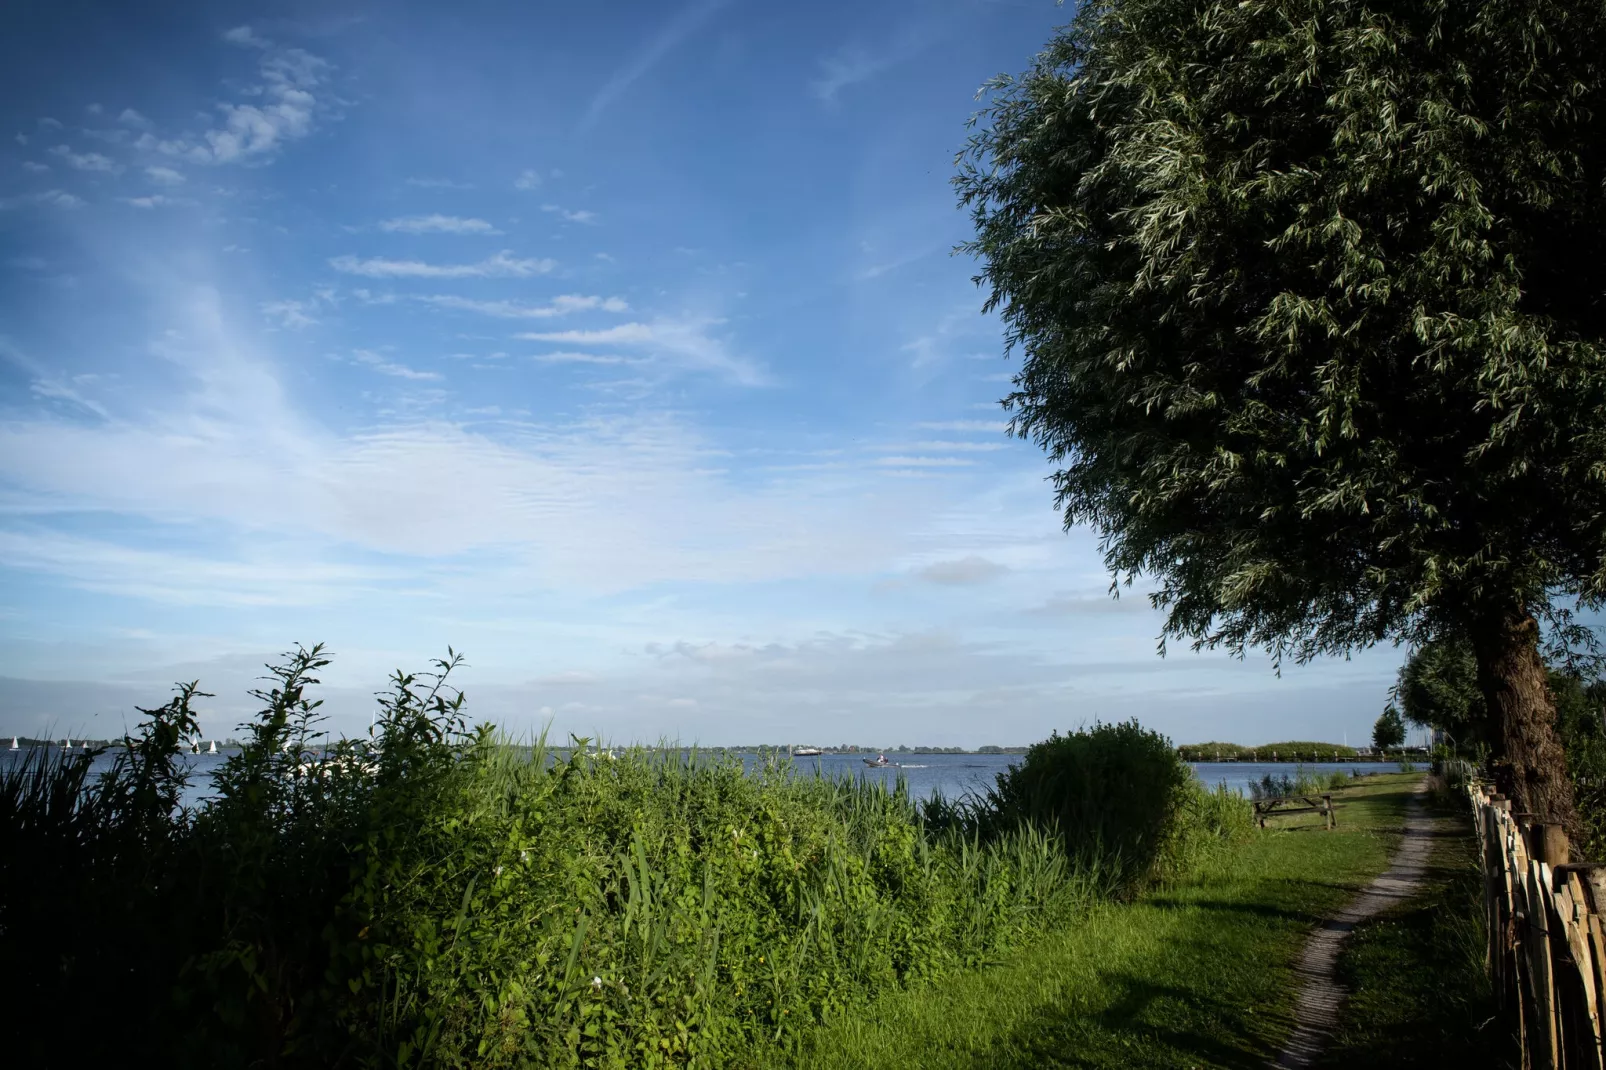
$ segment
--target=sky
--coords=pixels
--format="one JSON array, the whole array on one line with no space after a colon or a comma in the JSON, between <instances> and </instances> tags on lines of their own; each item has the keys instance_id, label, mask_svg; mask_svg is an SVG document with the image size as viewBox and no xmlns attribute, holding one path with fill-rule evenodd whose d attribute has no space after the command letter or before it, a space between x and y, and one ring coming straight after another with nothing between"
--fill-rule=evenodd
<instances>
[{"instance_id":1,"label":"sky","mask_svg":"<svg viewBox=\"0 0 1606 1070\"><path fill-rule=\"evenodd\" d=\"M1402 652L1391 647L1298 667L1156 645L1162 621L1137 587L1111 599L1095 532L1062 527L1040 450L1004 433L1012 359L976 285L950 177L985 80L1024 68L1070 11L1041 0L774 5L745 0L564 6L502 3L58 3L8 7L0 31L0 734L117 735L180 680L201 680L203 729L224 737L257 706L247 693L275 653L321 640L336 656L321 678L332 730L360 731L389 672L461 650L468 714L512 730L693 743L1021 744L1096 721L1135 718L1177 739L1362 741L1384 703Z\"/></svg>"}]
</instances>

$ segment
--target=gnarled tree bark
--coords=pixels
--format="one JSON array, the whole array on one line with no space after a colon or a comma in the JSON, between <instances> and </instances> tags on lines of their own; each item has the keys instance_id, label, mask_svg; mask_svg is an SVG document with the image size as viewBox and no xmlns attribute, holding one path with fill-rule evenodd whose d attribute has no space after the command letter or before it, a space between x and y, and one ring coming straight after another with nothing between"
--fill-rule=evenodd
<instances>
[{"instance_id":1,"label":"gnarled tree bark","mask_svg":"<svg viewBox=\"0 0 1606 1070\"><path fill-rule=\"evenodd\" d=\"M1481 617L1470 630L1481 686L1494 729L1491 735L1497 741L1512 778L1508 787L1517 810L1535 815L1535 821L1562 824L1575 839L1581 832L1575 806L1573 788L1557 727L1556 709L1548 685L1548 671L1538 649L1538 622L1521 605Z\"/></svg>"}]
</instances>

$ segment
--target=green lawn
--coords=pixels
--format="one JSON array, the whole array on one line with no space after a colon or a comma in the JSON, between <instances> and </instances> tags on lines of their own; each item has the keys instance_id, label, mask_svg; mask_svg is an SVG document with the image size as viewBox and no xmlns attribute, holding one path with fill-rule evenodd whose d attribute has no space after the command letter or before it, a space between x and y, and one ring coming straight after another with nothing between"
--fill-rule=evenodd
<instances>
[{"instance_id":1,"label":"green lawn","mask_svg":"<svg viewBox=\"0 0 1606 1070\"><path fill-rule=\"evenodd\" d=\"M1017 950L995 966L885 998L859 1014L820 1028L790 1065L811 1068L888 1068L1189 1067L1263 1067L1288 1034L1294 993L1290 964L1319 916L1346 900L1382 871L1400 836L1405 801L1416 776L1388 776L1340 794L1340 829L1326 833L1314 814L1283 818L1282 827L1259 834L1212 873L1129 904L1101 906L1064 929Z\"/></svg>"},{"instance_id":2,"label":"green lawn","mask_svg":"<svg viewBox=\"0 0 1606 1070\"><path fill-rule=\"evenodd\" d=\"M1334 1068L1364 1066L1378 1070L1429 1065L1495 1069L1517 1066L1518 1058L1509 1022L1496 1015L1493 994L1483 969L1485 949L1480 917L1481 878L1465 811L1440 804L1432 807L1438 837L1421 893L1405 907L1360 926L1346 944L1339 963L1339 978L1352 992L1322 1066Z\"/></svg>"}]
</instances>

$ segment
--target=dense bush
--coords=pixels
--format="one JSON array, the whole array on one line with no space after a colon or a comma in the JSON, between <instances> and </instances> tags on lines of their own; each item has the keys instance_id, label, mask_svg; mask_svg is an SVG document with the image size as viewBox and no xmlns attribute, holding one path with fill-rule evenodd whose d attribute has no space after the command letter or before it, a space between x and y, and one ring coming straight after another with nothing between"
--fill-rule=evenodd
<instances>
[{"instance_id":1,"label":"dense bush","mask_svg":"<svg viewBox=\"0 0 1606 1070\"><path fill-rule=\"evenodd\" d=\"M1166 737L1132 722L1099 725L1063 736L1057 733L1030 748L1022 762L997 776L997 782L969 811L970 822L984 835L997 835L1024 825L1052 830L1071 859L1085 872L1097 872L1108 892L1124 896L1183 873L1203 850L1249 827L1248 809L1237 795L1222 789L1208 793Z\"/></svg>"}]
</instances>

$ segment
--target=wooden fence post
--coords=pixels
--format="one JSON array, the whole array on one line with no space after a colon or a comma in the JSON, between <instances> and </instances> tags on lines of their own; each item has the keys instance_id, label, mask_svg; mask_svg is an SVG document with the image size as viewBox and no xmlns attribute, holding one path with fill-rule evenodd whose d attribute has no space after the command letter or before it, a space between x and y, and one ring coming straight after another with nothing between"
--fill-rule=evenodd
<instances>
[{"instance_id":1,"label":"wooden fence post","mask_svg":"<svg viewBox=\"0 0 1606 1070\"><path fill-rule=\"evenodd\" d=\"M1534 846L1534 856L1540 861L1553 868L1557 866L1565 865L1569 863L1570 846L1564 827L1553 822L1533 825Z\"/></svg>"}]
</instances>

